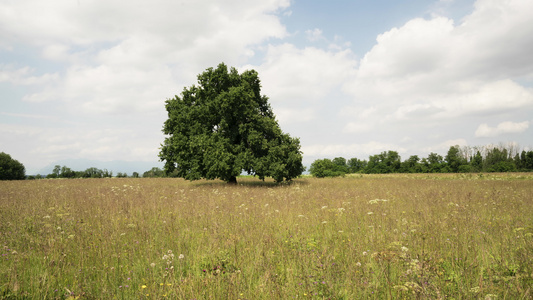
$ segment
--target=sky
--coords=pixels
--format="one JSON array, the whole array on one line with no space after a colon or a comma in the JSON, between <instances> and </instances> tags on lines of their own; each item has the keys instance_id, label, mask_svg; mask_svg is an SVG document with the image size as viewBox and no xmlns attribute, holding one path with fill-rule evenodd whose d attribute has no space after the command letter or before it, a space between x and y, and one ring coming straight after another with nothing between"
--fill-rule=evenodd
<instances>
[{"instance_id":1,"label":"sky","mask_svg":"<svg viewBox=\"0 0 533 300\"><path fill-rule=\"evenodd\" d=\"M432 152L445 155L450 146L481 146L491 144L512 143L528 151L533 147L533 0L351 0L183 0L120 1L116 0L0 0L0 149L25 165L27 174L33 174L58 161L81 159L106 162L127 161L132 164L162 166L157 155L165 137L161 131L166 118L165 101L195 83L197 74L222 62L241 71L253 69L259 73L263 94L267 96L283 131L300 139L305 165L310 165L315 159L340 157L364 159L387 150L397 151L404 161L413 154L423 158Z\"/></svg>"}]
</instances>

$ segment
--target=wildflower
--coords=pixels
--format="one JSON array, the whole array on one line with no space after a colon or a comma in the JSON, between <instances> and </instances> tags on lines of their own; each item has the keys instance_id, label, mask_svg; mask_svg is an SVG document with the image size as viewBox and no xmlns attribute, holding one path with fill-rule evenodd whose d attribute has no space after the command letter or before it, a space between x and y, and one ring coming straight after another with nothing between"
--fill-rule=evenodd
<instances>
[{"instance_id":1,"label":"wildflower","mask_svg":"<svg viewBox=\"0 0 533 300\"><path fill-rule=\"evenodd\" d=\"M322 206L321 209L325 209L329 206Z\"/></svg>"},{"instance_id":2,"label":"wildflower","mask_svg":"<svg viewBox=\"0 0 533 300\"><path fill-rule=\"evenodd\" d=\"M146 285L142 285L141 288L144 289L148 287Z\"/></svg>"},{"instance_id":3,"label":"wildflower","mask_svg":"<svg viewBox=\"0 0 533 300\"><path fill-rule=\"evenodd\" d=\"M156 266L156 264L155 263L151 263L150 265L152 268ZM129 278L128 279L129 281Z\"/></svg>"},{"instance_id":4,"label":"wildflower","mask_svg":"<svg viewBox=\"0 0 533 300\"><path fill-rule=\"evenodd\" d=\"M358 261L355 265L358 267L361 267L362 264L359 262Z\"/></svg>"},{"instance_id":5,"label":"wildflower","mask_svg":"<svg viewBox=\"0 0 533 300\"><path fill-rule=\"evenodd\" d=\"M402 252L407 252L408 250L408 248L404 246L402 246L401 249Z\"/></svg>"},{"instance_id":6,"label":"wildflower","mask_svg":"<svg viewBox=\"0 0 533 300\"><path fill-rule=\"evenodd\" d=\"M373 214L373 212L369 212L366 214L371 215Z\"/></svg>"},{"instance_id":7,"label":"wildflower","mask_svg":"<svg viewBox=\"0 0 533 300\"><path fill-rule=\"evenodd\" d=\"M184 257L183 253L182 255L181 253L178 258L179 259L183 259Z\"/></svg>"},{"instance_id":8,"label":"wildflower","mask_svg":"<svg viewBox=\"0 0 533 300\"><path fill-rule=\"evenodd\" d=\"M369 253L366 251L365 251L361 254L364 256L365 256Z\"/></svg>"}]
</instances>

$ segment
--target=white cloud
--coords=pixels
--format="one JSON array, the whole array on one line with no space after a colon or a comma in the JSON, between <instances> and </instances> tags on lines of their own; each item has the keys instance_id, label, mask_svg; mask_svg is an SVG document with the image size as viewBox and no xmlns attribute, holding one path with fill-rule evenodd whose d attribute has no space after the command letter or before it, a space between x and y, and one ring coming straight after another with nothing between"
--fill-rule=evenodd
<instances>
[{"instance_id":1,"label":"white cloud","mask_svg":"<svg viewBox=\"0 0 533 300\"><path fill-rule=\"evenodd\" d=\"M363 123L354 122L350 122L348 123L347 123L343 130L343 132L348 133L362 133L369 132L372 128L372 126L368 123L367 122Z\"/></svg>"},{"instance_id":2,"label":"white cloud","mask_svg":"<svg viewBox=\"0 0 533 300\"><path fill-rule=\"evenodd\" d=\"M480 124L475 133L475 137L493 137L505 134L516 133L520 133L526 131L529 127L529 121L519 122L514 122L509 121L500 123L495 127L490 127L487 123Z\"/></svg>"},{"instance_id":3,"label":"white cloud","mask_svg":"<svg viewBox=\"0 0 533 300\"><path fill-rule=\"evenodd\" d=\"M355 67L357 63L350 50L330 51L312 47L298 48L294 45L288 43L277 46L269 45L264 61L260 66L248 66L244 68L253 68L259 72L263 85L263 92L270 97L272 102L282 102L297 103L304 106L323 99L327 94L340 87L353 76Z\"/></svg>"},{"instance_id":4,"label":"white cloud","mask_svg":"<svg viewBox=\"0 0 533 300\"><path fill-rule=\"evenodd\" d=\"M0 82L7 82L11 83L15 85L41 85L50 83L56 81L59 77L57 73L49 74L49 73L38 76L32 74L36 71L29 67L24 67L16 69L13 66L0 64Z\"/></svg>"},{"instance_id":5,"label":"white cloud","mask_svg":"<svg viewBox=\"0 0 533 300\"><path fill-rule=\"evenodd\" d=\"M312 30L306 30L306 33L305 31L308 40L312 42L315 42L320 40L324 38L322 34L323 33L321 29L316 28Z\"/></svg>"},{"instance_id":6,"label":"white cloud","mask_svg":"<svg viewBox=\"0 0 533 300\"><path fill-rule=\"evenodd\" d=\"M455 146L459 146L461 147L469 145L466 139L460 138L458 139L446 140L446 141L433 145L431 145L422 149L425 152L429 154L431 152L440 154L444 157L450 147Z\"/></svg>"},{"instance_id":7,"label":"white cloud","mask_svg":"<svg viewBox=\"0 0 533 300\"><path fill-rule=\"evenodd\" d=\"M162 106L164 99L179 93L185 82L194 83L195 76L200 71L224 61L233 65L242 58L253 54L253 46L269 38L281 38L288 34L274 13L289 6L289 0L251 1L236 0L226 1L223 5L213 0L170 2L161 0L148 2L136 0L125 3L115 0L103 2L82 1L53 1L46 4L30 0L22 0L8 4L0 5L0 40L6 43L26 46L43 45L41 55L45 59L70 63L70 67L60 78L58 74L46 74L39 77L31 76L31 71L28 67L0 72L0 80L9 80L17 84L47 85L41 90L25 96L25 100L33 102L59 100L99 113L118 113L128 108L144 111L154 102ZM46 9L49 5L55 9ZM25 11L24 15L16 12Z\"/></svg>"},{"instance_id":8,"label":"white cloud","mask_svg":"<svg viewBox=\"0 0 533 300\"><path fill-rule=\"evenodd\" d=\"M362 59L355 80L345 85L345 89L354 97L359 109L370 103L378 109L370 118L384 118L391 121L400 120L422 121L431 119L450 120L458 117L486 113L501 113L533 107L533 89L525 87L518 83L520 79L533 78L533 56L529 55L533 49L533 20L528 12L533 10L533 1L501 1L479 0L476 4L474 13L464 18L464 22L456 26L453 20L442 17L437 17L430 20L416 19L410 21L400 28L394 28L378 36L377 43Z\"/></svg>"},{"instance_id":9,"label":"white cloud","mask_svg":"<svg viewBox=\"0 0 533 300\"><path fill-rule=\"evenodd\" d=\"M373 141L369 142L360 144L336 144L326 145L318 144L307 146L302 147L303 152L306 156L319 157L329 157L342 156L346 158L354 157L357 155L371 155L378 154L384 151L392 150L405 153L406 149L398 145L388 143L384 143Z\"/></svg>"}]
</instances>

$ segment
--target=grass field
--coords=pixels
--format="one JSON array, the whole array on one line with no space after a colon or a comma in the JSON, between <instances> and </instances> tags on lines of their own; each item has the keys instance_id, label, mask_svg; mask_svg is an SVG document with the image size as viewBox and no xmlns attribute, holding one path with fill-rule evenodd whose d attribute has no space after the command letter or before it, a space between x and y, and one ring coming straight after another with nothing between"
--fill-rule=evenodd
<instances>
[{"instance_id":1,"label":"grass field","mask_svg":"<svg viewBox=\"0 0 533 300\"><path fill-rule=\"evenodd\" d=\"M189 182L178 179L93 179L13 181L0 182L0 299L357 299L532 299L533 292L533 174L420 175L368 175L329 179L304 178L282 185L240 177L237 187L216 181Z\"/></svg>"}]
</instances>

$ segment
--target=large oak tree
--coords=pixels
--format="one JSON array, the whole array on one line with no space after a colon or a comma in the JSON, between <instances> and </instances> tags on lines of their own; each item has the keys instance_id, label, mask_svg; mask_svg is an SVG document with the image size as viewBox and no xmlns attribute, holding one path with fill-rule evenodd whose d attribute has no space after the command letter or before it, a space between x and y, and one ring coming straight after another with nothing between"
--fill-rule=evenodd
<instances>
[{"instance_id":1,"label":"large oak tree","mask_svg":"<svg viewBox=\"0 0 533 300\"><path fill-rule=\"evenodd\" d=\"M271 177L277 181L290 180L300 175L305 169L302 164L302 156L299 140L282 132L266 96L261 95L261 87L257 72L253 70L246 71L241 74L234 68L229 69L223 62L216 69L210 68L198 76L198 84L184 89L180 95L166 101L168 117L164 124L163 131L167 136L162 145L159 157L165 164L164 168L166 173L190 180L218 178L227 182L236 183L236 177L244 171L260 178Z\"/></svg>"}]
</instances>

